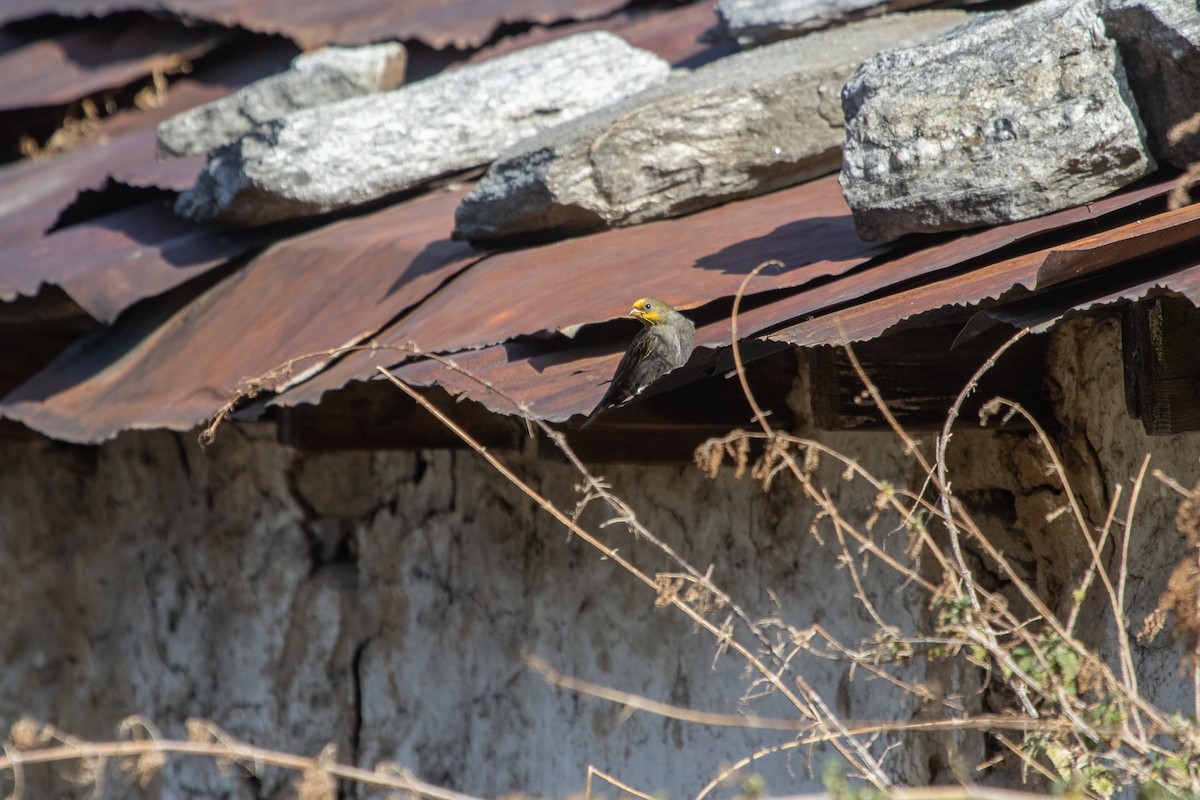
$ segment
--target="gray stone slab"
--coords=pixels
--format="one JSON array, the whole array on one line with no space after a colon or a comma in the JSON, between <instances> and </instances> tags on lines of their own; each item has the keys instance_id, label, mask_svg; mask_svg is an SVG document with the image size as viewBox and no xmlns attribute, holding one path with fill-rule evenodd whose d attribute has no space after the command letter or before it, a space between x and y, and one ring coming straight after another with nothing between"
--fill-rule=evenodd
<instances>
[{"instance_id":1,"label":"gray stone slab","mask_svg":"<svg viewBox=\"0 0 1200 800\"><path fill-rule=\"evenodd\" d=\"M214 153L196 185L178 198L176 213L199 220L221 219L231 224L253 225L328 211L366 202L490 162L508 146L549 128L619 100L666 79L671 68L664 60L607 32L590 32L549 42L477 64L454 69L399 89L297 112L257 128L237 142Z\"/></svg>"},{"instance_id":2,"label":"gray stone slab","mask_svg":"<svg viewBox=\"0 0 1200 800\"><path fill-rule=\"evenodd\" d=\"M395 89L403 83L407 57L405 47L397 41L356 48L331 47L297 57L287 71L253 83L228 96L189 110L162 122L157 128L159 158L207 153L236 140L258 125L301 109L323 105L358 96Z\"/></svg>"},{"instance_id":3,"label":"gray stone slab","mask_svg":"<svg viewBox=\"0 0 1200 800\"><path fill-rule=\"evenodd\" d=\"M711 38L735 40L744 46L756 46L803 35L814 31L845 24L862 18L912 9L931 4L932 0L718 0L714 8L719 23L710 34Z\"/></svg>"},{"instance_id":4,"label":"gray stone slab","mask_svg":"<svg viewBox=\"0 0 1200 800\"><path fill-rule=\"evenodd\" d=\"M1162 160L1180 168L1200 159L1200 123L1188 134L1173 138L1170 134L1172 128L1200 114L1200 17L1195 0L1114 0L1102 12L1109 36L1117 41L1129 81L1148 132L1152 151Z\"/></svg>"},{"instance_id":5,"label":"gray stone slab","mask_svg":"<svg viewBox=\"0 0 1200 800\"><path fill-rule=\"evenodd\" d=\"M886 46L919 42L968 19L963 11L940 11L880 18L730 56L690 73L677 73L670 81L521 143L505 152L461 204L456 215L456 235L481 244L554 238L689 213L734 199L772 191L838 170L844 133L839 90L863 58Z\"/></svg>"},{"instance_id":6,"label":"gray stone slab","mask_svg":"<svg viewBox=\"0 0 1200 800\"><path fill-rule=\"evenodd\" d=\"M847 128L841 183L861 235L870 241L912 232L935 232L1010 222L1085 203L1116 190L1156 169L1114 42L1107 38L1095 4L1087 0L1045 0L1036 4L975 19L937 41L908 49L883 52L863 63L842 92Z\"/></svg>"}]
</instances>

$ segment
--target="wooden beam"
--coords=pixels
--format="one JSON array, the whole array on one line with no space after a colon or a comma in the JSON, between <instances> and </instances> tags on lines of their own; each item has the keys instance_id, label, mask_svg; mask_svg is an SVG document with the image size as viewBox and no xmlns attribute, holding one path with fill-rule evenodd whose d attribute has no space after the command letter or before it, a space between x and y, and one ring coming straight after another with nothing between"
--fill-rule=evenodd
<instances>
[{"instance_id":1,"label":"wooden beam","mask_svg":"<svg viewBox=\"0 0 1200 800\"><path fill-rule=\"evenodd\" d=\"M950 349L963 324L955 323L909 330L853 345L853 351L899 423L908 430L940 430L954 401L976 371L1013 332L1003 325ZM815 424L824 430L883 430L888 427L883 415L871 400L843 347L825 346L812 350L811 400ZM998 395L1020 403L1046 424L1053 418L1049 396L1043 386L1046 342L1043 336L1027 336L1012 348L985 374L980 384L963 405L959 419L974 423L983 404Z\"/></svg>"},{"instance_id":2,"label":"wooden beam","mask_svg":"<svg viewBox=\"0 0 1200 800\"><path fill-rule=\"evenodd\" d=\"M1200 430L1200 312L1187 298L1172 294L1160 294L1131 304L1124 309L1122 332L1126 402L1129 416L1141 420L1147 435L1165 435Z\"/></svg>"}]
</instances>

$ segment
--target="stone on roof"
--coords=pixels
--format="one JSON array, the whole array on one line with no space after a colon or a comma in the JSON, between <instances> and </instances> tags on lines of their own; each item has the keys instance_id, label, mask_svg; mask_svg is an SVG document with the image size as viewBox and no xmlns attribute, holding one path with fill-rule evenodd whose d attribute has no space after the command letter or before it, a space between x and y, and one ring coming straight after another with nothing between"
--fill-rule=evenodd
<instances>
[{"instance_id":1,"label":"stone on roof","mask_svg":"<svg viewBox=\"0 0 1200 800\"><path fill-rule=\"evenodd\" d=\"M255 82L230 95L188 110L161 123L157 128L159 158L206 153L233 142L261 124L299 110L332 103L354 97L395 89L403 83L406 63L406 49L398 41L356 48L329 47L313 53L298 56L287 71Z\"/></svg>"},{"instance_id":2,"label":"stone on roof","mask_svg":"<svg viewBox=\"0 0 1200 800\"><path fill-rule=\"evenodd\" d=\"M725 57L628 99L523 141L505 152L461 204L456 215L456 235L479 243L550 238L682 215L734 199L768 193L839 169L844 129L839 90L863 59L884 47L911 45L939 34L969 18L964 11L936 11L879 18Z\"/></svg>"},{"instance_id":3,"label":"stone on roof","mask_svg":"<svg viewBox=\"0 0 1200 800\"><path fill-rule=\"evenodd\" d=\"M195 186L177 199L176 212L193 219L252 225L317 214L371 201L488 163L511 144L637 92L666 78L671 67L654 53L633 47L612 33L597 31L572 36L445 72L394 91L360 97L293 113L257 128L237 142L214 153Z\"/></svg>"},{"instance_id":4,"label":"stone on roof","mask_svg":"<svg viewBox=\"0 0 1200 800\"><path fill-rule=\"evenodd\" d=\"M1156 165L1146 146L1144 129L1114 41L1108 38L1093 0L1044 0L1014 11L977 18L935 42L881 53L865 61L842 93L848 128L841 179L861 237L875 241L913 232L935 232L1011 222L1075 206L1103 197L1154 171Z\"/></svg>"}]
</instances>

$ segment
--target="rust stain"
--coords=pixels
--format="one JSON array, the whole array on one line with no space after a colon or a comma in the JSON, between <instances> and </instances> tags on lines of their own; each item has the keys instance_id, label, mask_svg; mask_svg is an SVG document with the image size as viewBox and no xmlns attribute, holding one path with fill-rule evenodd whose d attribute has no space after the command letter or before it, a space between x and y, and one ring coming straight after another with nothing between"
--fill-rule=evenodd
<instances>
[{"instance_id":1,"label":"rust stain","mask_svg":"<svg viewBox=\"0 0 1200 800\"><path fill-rule=\"evenodd\" d=\"M119 88L159 73L169 73L210 52L229 36L229 32L184 26L176 22L143 17L132 21L121 19L100 20L94 24L64 34L26 42L0 54L0 73L6 77L0 85L0 111L15 109L66 104L105 90Z\"/></svg>"},{"instance_id":2,"label":"rust stain","mask_svg":"<svg viewBox=\"0 0 1200 800\"><path fill-rule=\"evenodd\" d=\"M320 402L325 393L374 376L376 365L398 365L399 377L415 385L443 387L506 414L513 406L478 383L431 360L413 360L397 350L410 343L449 356L548 420L561 421L591 409L636 326L616 321L636 296L658 295L696 318L698 354L676 378L686 381L719 370L713 360L731 341L729 302L750 270L772 258L784 262L751 281L739 335L769 340L774 348L876 337L929 311L985 305L1024 320L1142 294L1160 285L1200 298L1200 267L1179 262L1177 253L1200 234L1200 209L1161 212L1171 180L1046 217L944 238L870 244L860 241L834 176L687 216L515 251L481 253L449 239L454 209L465 190L441 191L279 240L236 271L199 277L260 245L255 234L227 234L172 218L165 205L142 204L44 235L82 189L103 189L110 178L134 186L176 190L191 185L202 159L155 161L153 126L159 119L245 83L245 74L206 82L188 78L173 83L164 109L117 114L64 154L0 167L0 300L32 295L50 283L109 327L91 332L0 402L0 415L60 439L95 443L132 428L188 429L207 418L241 382L302 354L313 354L267 382L277 406ZM479 44L504 22L595 18L624 4L613 0L569 4L555 0L330 4L268 0L154 0L156 10L291 36L306 46L414 37L436 46ZM148 50L81 68L57 39L35 48L9 45L0 63L55 65L43 84L0 88L0 103L41 103L162 66ZM715 54L695 43L695 33L711 24L711 6L698 4L652 13L622 12L604 20L530 31L504 48L600 25L677 62L697 63ZM149 0L10 0L0 20L27 13L99 14L149 8ZM1129 264L1169 250L1177 255L1155 275L1118 274ZM223 64L232 69L260 63L256 53L234 52ZM329 351L367 342L375 347L342 355ZM167 66L182 56L181 45L165 48ZM1014 295L1038 298L1037 308L1016 303ZM79 84L66 88L72 68L81 70ZM220 50L204 63L222 63Z\"/></svg>"},{"instance_id":3,"label":"rust stain","mask_svg":"<svg viewBox=\"0 0 1200 800\"><path fill-rule=\"evenodd\" d=\"M865 302L791 326L771 335L774 340L804 346L859 341L879 336L903 321L920 314L952 306L965 307L996 298L1016 287L1031 291L1050 291L1071 281L1115 267L1125 262L1174 247L1200 236L1200 204L1170 211L1086 236L1074 241L1004 260L945 279ZM1155 279L1154 284L1174 289L1190 280L1171 274ZM1092 301L1088 300L1063 304L1060 314L1070 309L1087 307Z\"/></svg>"},{"instance_id":4,"label":"rust stain","mask_svg":"<svg viewBox=\"0 0 1200 800\"><path fill-rule=\"evenodd\" d=\"M7 0L0 9L0 24L47 14L72 17L101 16L121 11L167 12L178 17L289 37L307 51L327 44L358 45L394 39L417 39L436 49L451 47L462 49L478 47L488 40L499 26L509 23L531 23L548 24L560 21L599 18L624 6L627 0L404 0L361 0L351 3L330 3L323 0Z\"/></svg>"},{"instance_id":5,"label":"rust stain","mask_svg":"<svg viewBox=\"0 0 1200 800\"><path fill-rule=\"evenodd\" d=\"M369 339L381 326L415 304L477 257L467 245L447 242L460 191L434 194L360 218L341 222L274 244L247 266L197 297L180 300L170 295L130 310L110 328L84 337L0 403L0 414L57 438L80 442L100 442L130 428L187 429L204 419L229 398L240 381L253 378L294 357L317 352L277 378L280 385L326 365L335 357L322 351Z\"/></svg>"},{"instance_id":6,"label":"rust stain","mask_svg":"<svg viewBox=\"0 0 1200 800\"><path fill-rule=\"evenodd\" d=\"M44 285L58 286L89 315L101 323L112 323L120 313L142 299L162 294L264 242L255 233L232 233L182 220L173 214L167 202L154 202L136 206L58 231L41 240L0 251L0 300L10 302L19 296L34 297Z\"/></svg>"},{"instance_id":7,"label":"rust stain","mask_svg":"<svg viewBox=\"0 0 1200 800\"><path fill-rule=\"evenodd\" d=\"M277 43L266 43L250 57L242 57L232 64L229 58L220 56L190 77L171 84L165 105L154 109L122 111L97 123L71 150L33 161L23 160L0 166L0 252L41 239L63 210L84 190L103 190L109 178L131 186L181 190L191 186L205 163L201 156L159 162L156 158L156 126L161 120L199 104L213 100L246 83L285 68L295 50Z\"/></svg>"}]
</instances>

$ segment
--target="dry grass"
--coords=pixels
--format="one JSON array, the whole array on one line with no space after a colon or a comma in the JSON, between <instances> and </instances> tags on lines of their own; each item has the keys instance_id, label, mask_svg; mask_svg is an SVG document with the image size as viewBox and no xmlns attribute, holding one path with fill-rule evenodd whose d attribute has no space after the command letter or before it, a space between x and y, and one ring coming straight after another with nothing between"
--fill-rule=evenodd
<instances>
[{"instance_id":1,"label":"dry grass","mask_svg":"<svg viewBox=\"0 0 1200 800\"><path fill-rule=\"evenodd\" d=\"M748 668L745 698L772 695L785 698L795 715L781 718L699 712L570 678L540 660L530 663L549 683L610 701L628 710L699 724L790 731L795 737L718 769L694 800L748 777L759 760L828 743L842 759L826 777L831 794L843 800L868 800L882 795L909 800L1016 798L1017 794L974 787L916 790L894 788L886 762L893 747L911 736L933 732L972 732L990 742L992 755L984 763L964 766L961 779L972 783L1006 763L1039 790L1059 789L1081 797L1107 798L1120 787L1137 786L1156 796L1191 797L1200 794L1200 731L1193 720L1157 708L1141 695L1125 614L1131 532L1149 469L1148 457L1126 491L1115 486L1103 525L1093 528L1051 438L1020 406L998 397L985 405L984 423L1021 416L1032 431L1064 502L1045 522L1066 518L1090 561L1072 585L1066 610L1059 615L987 536L953 490L946 454L962 404L984 372L1028 331L1021 331L995 353L961 393L929 455L888 413L886 399L846 348L866 391L892 425L897 448L924 478L915 490L896 487L872 474L857 460L818 441L775 429L755 397L735 345L736 370L758 426L708 441L695 452L696 466L712 477L728 467L736 477L751 477L768 492L781 480L793 482L817 510L811 531L837 558L874 633L860 641L845 641L818 624L794 625L783 607L766 619L754 615L706 569L690 563L645 525L607 483L576 456L564 436L508 397L533 434L543 436L559 450L579 475L577 503L569 509L548 499L419 393L380 367L379 372L435 417L534 503L647 590L647 602L675 609L712 640L714 652L735 654ZM339 764L331 750L314 759L267 751L235 741L210 723L193 723L188 742L164 741L147 722L130 723L121 742L83 742L25 720L14 726L0 768L11 773L19 797L23 765L68 760L81 763L80 781L99 784L110 761L139 783L156 773L168 754L205 756L251 772L264 763L298 772L297 794L304 798L334 797L339 781L354 781L441 800L469 800L384 766L372 771ZM841 664L851 680L867 677L885 681L932 712L919 718L855 720L838 717L831 702L795 666L803 655ZM1176 523L1191 552L1177 570L1142 637L1154 637L1170 617L1192 653L1200 640L1200 498L1174 484L1183 497ZM922 682L929 662L977 674L987 690L1012 698L1006 713L972 713L961 700L933 691ZM882 572L920 593L925 602L926 629L904 633L893 609L873 603L866 585ZM1078 635L1081 610L1088 601L1104 610L1116 648L1104 655ZM201 439L209 442L238 401L292 381L296 359L252 383L219 413ZM673 565L668 571L646 572L612 544L621 531L649 545ZM839 507L839 487L848 482L867 487L875 500L869 509ZM650 795L594 769L587 774L588 792L595 776L638 798ZM1008 596L989 590L978 577L979 563L1011 588ZM908 537L903 553L884 546L881 530L888 526ZM586 507L603 506L605 521L593 531L579 522ZM409 345L403 352L437 361L466 375L453 360ZM832 470L839 486L822 485L820 476ZM739 291L734 307L733 338L737 342ZM1200 685L1200 659L1192 660L1193 680Z\"/></svg>"}]
</instances>

